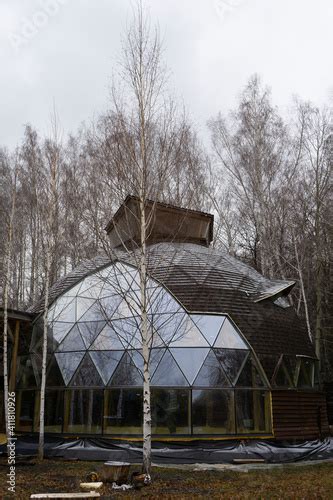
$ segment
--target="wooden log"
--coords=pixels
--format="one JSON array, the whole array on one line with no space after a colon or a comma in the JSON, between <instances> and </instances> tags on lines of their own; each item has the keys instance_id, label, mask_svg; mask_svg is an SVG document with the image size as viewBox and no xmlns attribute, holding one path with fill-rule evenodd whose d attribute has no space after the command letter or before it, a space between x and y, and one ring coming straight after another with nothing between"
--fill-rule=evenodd
<instances>
[{"instance_id":1,"label":"wooden log","mask_svg":"<svg viewBox=\"0 0 333 500\"><path fill-rule=\"evenodd\" d=\"M80 483L80 487L83 489L84 489L92 491L100 488L103 484L103 482L82 482L84 483Z\"/></svg>"}]
</instances>

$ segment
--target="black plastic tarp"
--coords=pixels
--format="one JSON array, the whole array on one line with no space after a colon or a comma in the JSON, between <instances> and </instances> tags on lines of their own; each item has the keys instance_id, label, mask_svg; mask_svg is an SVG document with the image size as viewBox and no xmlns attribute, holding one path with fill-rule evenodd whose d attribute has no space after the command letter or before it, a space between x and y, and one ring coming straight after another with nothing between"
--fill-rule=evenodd
<instances>
[{"instance_id":1,"label":"black plastic tarp","mask_svg":"<svg viewBox=\"0 0 333 500\"><path fill-rule=\"evenodd\" d=\"M316 460L333 459L333 437L322 440L306 441L295 444L267 440L229 441L205 441L201 440L172 442L154 441L152 445L152 458L154 463L165 464L185 464L202 463L211 464L232 463L234 459L263 459L268 463L287 463L305 460ZM81 438L45 437L45 457L62 457L66 459L113 461L126 461L132 463L140 463L142 459L142 443L102 438ZM16 442L16 455L36 455L38 446L38 435L21 435ZM0 450L1 455L6 452L6 445L1 445Z\"/></svg>"}]
</instances>

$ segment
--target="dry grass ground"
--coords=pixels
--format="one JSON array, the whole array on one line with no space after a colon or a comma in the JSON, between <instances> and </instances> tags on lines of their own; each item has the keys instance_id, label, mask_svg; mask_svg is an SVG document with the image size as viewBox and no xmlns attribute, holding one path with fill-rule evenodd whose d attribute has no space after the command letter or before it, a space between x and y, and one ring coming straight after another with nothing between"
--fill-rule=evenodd
<instances>
[{"instance_id":1,"label":"dry grass ground","mask_svg":"<svg viewBox=\"0 0 333 500\"><path fill-rule=\"evenodd\" d=\"M138 491L133 490L122 492L112 490L110 485L104 485L100 491L102 498L109 499L143 498L152 499L213 499L217 498L240 499L275 499L279 498L296 499L333 499L333 462L328 463L300 466L288 466L266 470L252 470L248 472L239 472L231 470L205 471L191 471L178 468L153 468L153 484ZM0 460L0 498L4 500L8 498L28 499L31 493L56 492L69 492L80 491L79 483L85 480L87 473L100 470L101 463L91 462L77 462L54 460L46 460L42 463L17 466L16 471L16 496L7 493L6 477L7 469L4 459ZM138 466L131 466L131 471L139 470Z\"/></svg>"}]
</instances>

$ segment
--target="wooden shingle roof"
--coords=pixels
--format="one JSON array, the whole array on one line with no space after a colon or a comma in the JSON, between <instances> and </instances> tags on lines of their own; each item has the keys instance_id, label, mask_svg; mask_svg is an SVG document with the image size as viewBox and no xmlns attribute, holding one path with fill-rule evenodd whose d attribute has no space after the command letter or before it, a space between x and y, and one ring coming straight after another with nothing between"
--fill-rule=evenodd
<instances>
[{"instance_id":1,"label":"wooden shingle roof","mask_svg":"<svg viewBox=\"0 0 333 500\"><path fill-rule=\"evenodd\" d=\"M287 295L295 283L291 281L271 280L266 278L249 266L224 252L191 243L158 243L149 246L148 270L152 277L158 280L170 290L189 312L216 313L226 313L230 315L252 346L268 371L270 367L282 353L314 356L314 351L305 327L292 308L282 308L274 304L273 300L280 295ZM104 256L99 256L92 260L83 262L79 267L56 283L50 291L50 303L88 274L92 273L108 265L114 260L121 260L133 265L137 264L135 252L128 254L120 250L114 254L114 259ZM29 312L40 313L44 307L42 300L30 308Z\"/></svg>"}]
</instances>

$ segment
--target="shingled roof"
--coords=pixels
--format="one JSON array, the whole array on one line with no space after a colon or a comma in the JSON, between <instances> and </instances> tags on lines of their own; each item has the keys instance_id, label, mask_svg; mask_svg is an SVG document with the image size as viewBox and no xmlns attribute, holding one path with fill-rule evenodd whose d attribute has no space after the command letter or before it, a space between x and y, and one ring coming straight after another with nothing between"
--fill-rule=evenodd
<instances>
[{"instance_id":1,"label":"shingled roof","mask_svg":"<svg viewBox=\"0 0 333 500\"><path fill-rule=\"evenodd\" d=\"M160 243L149 246L148 270L152 277L158 280L170 290L189 312L228 313L239 327L256 352L270 376L271 371L281 353L314 356L313 347L308 337L305 327L292 308L282 308L274 304L274 300L281 295L287 295L296 282L292 281L269 280L249 266L224 252L189 243ZM108 256L99 256L94 259L83 262L80 266L56 283L50 290L50 303L86 276L103 268L115 260L120 260L135 266L137 256L135 252L127 253L118 249L111 260ZM30 308L29 312L40 313L43 309L43 299Z\"/></svg>"}]
</instances>

